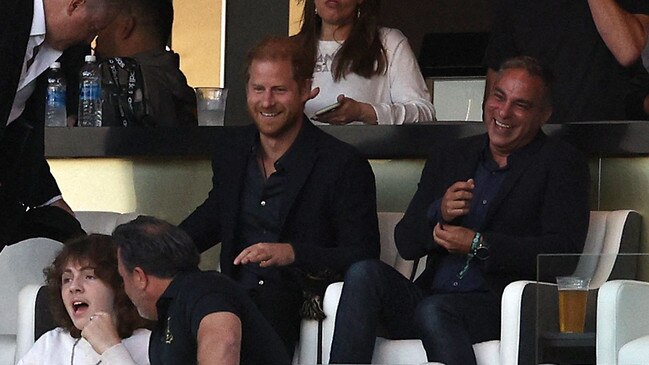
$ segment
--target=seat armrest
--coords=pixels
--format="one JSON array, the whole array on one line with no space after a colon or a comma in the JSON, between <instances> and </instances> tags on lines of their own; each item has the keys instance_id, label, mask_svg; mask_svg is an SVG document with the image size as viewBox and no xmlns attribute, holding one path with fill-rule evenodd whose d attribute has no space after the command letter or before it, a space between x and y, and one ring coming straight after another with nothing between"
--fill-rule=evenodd
<instances>
[{"instance_id":1,"label":"seat armrest","mask_svg":"<svg viewBox=\"0 0 649 365\"><path fill-rule=\"evenodd\" d=\"M36 303L36 299L41 286L39 285L30 284L26 286L19 292L18 301L18 316L16 340L15 362L21 359L29 350L35 342Z\"/></svg>"},{"instance_id":2,"label":"seat armrest","mask_svg":"<svg viewBox=\"0 0 649 365\"><path fill-rule=\"evenodd\" d=\"M304 319L301 321L300 338L293 361L294 364L315 364L320 363L327 364L329 360L329 356L335 323L335 319L342 290L343 282L336 282L327 287L323 300L323 310L326 316L320 324L317 320ZM318 359L319 346L321 346L321 353L322 359Z\"/></svg>"},{"instance_id":3,"label":"seat armrest","mask_svg":"<svg viewBox=\"0 0 649 365\"><path fill-rule=\"evenodd\" d=\"M556 284L538 282L534 281L516 281L508 285L505 289L502 296L500 358L502 365L529 364L536 363L537 341L537 314L537 304L542 308L557 308ZM543 316L539 323L546 327L539 330L550 330L549 326L557 325L556 311L543 311Z\"/></svg>"},{"instance_id":4,"label":"seat armrest","mask_svg":"<svg viewBox=\"0 0 649 365\"><path fill-rule=\"evenodd\" d=\"M618 352L623 345L642 336L649 335L649 317L643 315L649 305L649 283L630 280L615 280L604 283L599 290L597 316L597 363L612 364L617 363Z\"/></svg>"},{"instance_id":5,"label":"seat armrest","mask_svg":"<svg viewBox=\"0 0 649 365\"><path fill-rule=\"evenodd\" d=\"M326 316L326 317L322 322L322 364L329 364L329 358L332 342L337 311L343 287L343 282L337 282L331 284L328 286L323 299L323 310Z\"/></svg>"}]
</instances>

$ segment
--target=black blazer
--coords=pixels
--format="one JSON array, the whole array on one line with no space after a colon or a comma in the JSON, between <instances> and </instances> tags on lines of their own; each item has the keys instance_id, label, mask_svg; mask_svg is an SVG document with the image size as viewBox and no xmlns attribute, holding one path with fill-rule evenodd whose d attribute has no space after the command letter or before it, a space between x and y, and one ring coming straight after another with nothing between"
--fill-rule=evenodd
<instances>
[{"instance_id":1,"label":"black blazer","mask_svg":"<svg viewBox=\"0 0 649 365\"><path fill-rule=\"evenodd\" d=\"M575 149L561 141L547 137L541 132L536 139L509 159L510 170L500 190L490 206L485 219L479 230L488 244L490 256L480 267L492 290L500 295L508 283L520 279L536 280L537 255L544 253L580 253L583 249L589 221L589 196L590 180L588 166L583 156ZM458 140L454 145L437 147L430 155L425 165L417 191L410 204L403 219L397 226L395 232L396 244L400 254L407 259L414 259L429 255L426 270L418 281L418 285L429 286L436 269L439 258L449 253L434 243L432 236L432 228L427 219L427 209L433 201L442 197L448 187L457 181L473 178L483 150L488 142L486 134Z\"/></svg>"},{"instance_id":2,"label":"black blazer","mask_svg":"<svg viewBox=\"0 0 649 365\"><path fill-rule=\"evenodd\" d=\"M326 268L342 274L353 263L362 259L379 257L379 239L376 209L376 197L374 175L368 162L352 147L321 131L305 117L303 127L292 147L301 168L290 175L289 192L291 202L282 213L283 222L279 242L290 242L294 248L296 260L291 266L281 269L301 273L316 273ZM233 260L239 254L236 239L241 190L246 172L248 157L258 137L258 132L254 126L243 127L241 137L225 141L218 146L212 162L213 176L213 187L208 197L180 226L189 233L201 251L222 241L221 262L221 271L229 276L234 272Z\"/></svg>"},{"instance_id":3,"label":"black blazer","mask_svg":"<svg viewBox=\"0 0 649 365\"><path fill-rule=\"evenodd\" d=\"M19 81L32 23L33 13L33 1L17 0L3 0L3 15L0 16L0 53L3 57L0 57L0 139L5 128L6 122L9 116Z\"/></svg>"},{"instance_id":4,"label":"black blazer","mask_svg":"<svg viewBox=\"0 0 649 365\"><path fill-rule=\"evenodd\" d=\"M33 17L33 0L5 0L3 4L3 14L0 19L0 93L0 243L4 243L19 223L24 212L24 206L37 206L60 194L57 184L50 172L49 167L44 157L43 144L43 117L38 118L36 113L43 110L44 98L35 92L25 106L25 111L17 120L6 126L20 78Z\"/></svg>"}]
</instances>

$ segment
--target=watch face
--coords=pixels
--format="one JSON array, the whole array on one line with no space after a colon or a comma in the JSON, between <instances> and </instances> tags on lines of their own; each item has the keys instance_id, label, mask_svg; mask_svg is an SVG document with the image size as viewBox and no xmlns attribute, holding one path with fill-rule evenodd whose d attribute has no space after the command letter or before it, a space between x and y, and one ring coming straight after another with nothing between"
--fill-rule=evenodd
<instances>
[{"instance_id":1,"label":"watch face","mask_svg":"<svg viewBox=\"0 0 649 365\"><path fill-rule=\"evenodd\" d=\"M487 259L489 256L489 252L487 247L483 245L480 245L476 250L475 255L478 259L483 260Z\"/></svg>"}]
</instances>

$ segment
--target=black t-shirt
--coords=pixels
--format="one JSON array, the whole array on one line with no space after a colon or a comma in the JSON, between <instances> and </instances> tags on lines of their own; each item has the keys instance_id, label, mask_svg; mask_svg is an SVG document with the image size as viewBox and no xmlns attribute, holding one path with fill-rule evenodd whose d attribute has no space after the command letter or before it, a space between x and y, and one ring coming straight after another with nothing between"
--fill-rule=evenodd
<instances>
[{"instance_id":1,"label":"black t-shirt","mask_svg":"<svg viewBox=\"0 0 649 365\"><path fill-rule=\"evenodd\" d=\"M520 55L534 56L552 70L555 80L553 88L554 109L552 122L560 122L626 119L625 106L625 97L629 88L629 82L634 73L633 69L622 67L608 49L597 30L586 0L501 0L496 16L489 45L486 52L485 61L487 67L497 70L502 62L512 57ZM628 12L634 14L649 14L649 1L641 0L619 0L619 5Z\"/></svg>"},{"instance_id":2,"label":"black t-shirt","mask_svg":"<svg viewBox=\"0 0 649 365\"><path fill-rule=\"evenodd\" d=\"M249 298L235 282L217 272L203 272L197 271L178 274L157 302L158 322L150 338L149 355L152 365L177 364L181 365L196 364L197 338L200 321L209 314L216 312L229 312L238 316L242 324L241 365L276 365L291 364L280 339Z\"/></svg>"}]
</instances>

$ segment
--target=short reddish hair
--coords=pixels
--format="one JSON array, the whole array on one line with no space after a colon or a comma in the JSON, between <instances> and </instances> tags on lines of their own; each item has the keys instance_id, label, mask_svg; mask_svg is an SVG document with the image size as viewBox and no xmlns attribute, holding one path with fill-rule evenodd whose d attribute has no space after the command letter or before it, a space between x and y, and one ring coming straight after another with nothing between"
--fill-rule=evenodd
<instances>
[{"instance_id":1,"label":"short reddish hair","mask_svg":"<svg viewBox=\"0 0 649 365\"><path fill-rule=\"evenodd\" d=\"M274 36L276 37L267 37L255 46L248 52L246 61L246 83L249 79L250 75L250 68L253 61L288 61L292 64L293 78L299 85L303 85L307 80L311 79L315 65L315 60L310 58L301 48L298 42L294 38Z\"/></svg>"}]
</instances>

